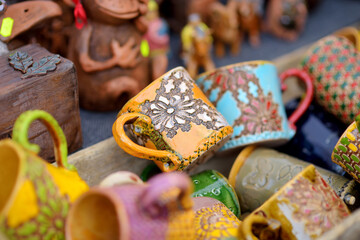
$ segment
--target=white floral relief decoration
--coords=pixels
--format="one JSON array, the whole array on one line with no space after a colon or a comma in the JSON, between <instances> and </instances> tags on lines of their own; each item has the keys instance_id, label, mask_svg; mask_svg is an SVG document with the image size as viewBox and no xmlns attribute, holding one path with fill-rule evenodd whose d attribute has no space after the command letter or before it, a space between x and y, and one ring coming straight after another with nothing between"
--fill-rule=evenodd
<instances>
[{"instance_id":1,"label":"white floral relief decoration","mask_svg":"<svg viewBox=\"0 0 360 240\"><path fill-rule=\"evenodd\" d=\"M142 109L142 113L150 117L155 129L160 132L166 132L166 136L169 138L173 138L177 133L179 129L184 132L190 132L192 122L198 125L203 125L208 129L218 130L228 124L223 116L213 108L209 107L203 100L194 98L193 93L194 82L186 72L182 70L171 72L171 73L163 78L160 88L156 90L156 98L152 101L147 100L141 105Z\"/></svg>"}]
</instances>

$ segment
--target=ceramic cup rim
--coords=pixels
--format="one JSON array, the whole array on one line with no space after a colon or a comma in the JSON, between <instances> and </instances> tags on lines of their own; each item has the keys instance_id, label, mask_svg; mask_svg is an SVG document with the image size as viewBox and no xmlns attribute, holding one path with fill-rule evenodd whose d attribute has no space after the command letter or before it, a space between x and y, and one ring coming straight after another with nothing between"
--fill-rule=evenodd
<instances>
[{"instance_id":1,"label":"ceramic cup rim","mask_svg":"<svg viewBox=\"0 0 360 240\"><path fill-rule=\"evenodd\" d=\"M347 39L352 43L353 42L349 40L347 36L349 35L353 36L355 40L355 44L354 45L357 51L360 51L360 30L357 29L357 28L350 26L346 27L345 27L339 30L334 32L335 33L331 34L339 37L343 37Z\"/></svg>"},{"instance_id":2,"label":"ceramic cup rim","mask_svg":"<svg viewBox=\"0 0 360 240\"><path fill-rule=\"evenodd\" d=\"M21 169L24 168L26 159L25 158L27 157L23 149L21 149L20 145L19 145L12 140L8 139L7 139L0 141L0 148L4 146L12 149L16 155L17 156L18 164L15 180L15 182L11 191L7 198L6 202L3 207L0 211L0 222L2 220L1 216L5 216L3 217L6 218L6 214L9 210L9 209L12 205L12 203L17 194L18 191L21 186L21 182L20 180L22 173Z\"/></svg>"},{"instance_id":3,"label":"ceramic cup rim","mask_svg":"<svg viewBox=\"0 0 360 240\"><path fill-rule=\"evenodd\" d=\"M115 213L117 217L119 232L120 232L119 239L124 240L130 240L130 226L127 215L128 214L124 205L122 201L116 201L120 199L116 195L116 194L112 192L112 189L118 189L122 186L116 186L112 187L95 187L86 192L79 197L72 205L67 217L65 227L65 235L66 239L72 239L71 234L71 228L72 230L71 222L77 219L72 219L75 212L75 207L81 204L84 199L90 196L99 196L107 198L111 203L115 209Z\"/></svg>"}]
</instances>

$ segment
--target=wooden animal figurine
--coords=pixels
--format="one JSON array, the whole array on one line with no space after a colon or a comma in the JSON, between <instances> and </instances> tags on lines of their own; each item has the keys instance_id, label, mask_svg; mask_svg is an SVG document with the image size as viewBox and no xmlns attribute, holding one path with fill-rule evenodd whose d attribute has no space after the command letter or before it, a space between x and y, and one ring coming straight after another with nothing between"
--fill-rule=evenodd
<instances>
[{"instance_id":1,"label":"wooden animal figurine","mask_svg":"<svg viewBox=\"0 0 360 240\"><path fill-rule=\"evenodd\" d=\"M211 58L210 52L212 44L212 39L210 29L201 20L198 14L191 14L189 17L189 22L183 29L181 33L181 37L183 50L183 55L185 60L185 64L190 76L194 78L197 75L199 67L203 67L207 71L214 70L215 66Z\"/></svg>"},{"instance_id":2,"label":"wooden animal figurine","mask_svg":"<svg viewBox=\"0 0 360 240\"><path fill-rule=\"evenodd\" d=\"M292 41L296 40L301 32L303 31L307 16L308 12L304 0L271 0L267 9L266 26L267 30L276 36L283 39L288 41Z\"/></svg>"},{"instance_id":3,"label":"wooden animal figurine","mask_svg":"<svg viewBox=\"0 0 360 240\"><path fill-rule=\"evenodd\" d=\"M255 47L260 45L260 35L261 21L261 17L258 9L260 8L260 4L256 1L252 0L236 0L237 6L238 18L240 29L240 36L241 40L240 41L242 42L245 35L246 34L248 34L251 46Z\"/></svg>"},{"instance_id":4,"label":"wooden animal figurine","mask_svg":"<svg viewBox=\"0 0 360 240\"><path fill-rule=\"evenodd\" d=\"M234 1L229 1L227 5L225 6L218 2L216 2L211 5L210 26L213 32L214 41L215 49L215 53L217 57L223 57L225 54L225 44L229 44L231 53L234 55L238 54L240 49L240 42L239 23L237 17L236 7L237 3Z\"/></svg>"},{"instance_id":5,"label":"wooden animal figurine","mask_svg":"<svg viewBox=\"0 0 360 240\"><path fill-rule=\"evenodd\" d=\"M146 23L145 15L147 11L147 0L125 0L121 1L113 0L102 1L98 0L87 0L82 2L84 10L79 11L82 15L76 21L80 29L78 33L73 35L70 45L71 56L68 57L73 60L77 68L79 83L80 103L82 107L91 110L105 111L119 109L130 98L135 95L150 82L150 70L149 59L142 56L140 50L140 45L147 28ZM74 0L77 4L76 9L82 9L78 0Z\"/></svg>"},{"instance_id":6,"label":"wooden animal figurine","mask_svg":"<svg viewBox=\"0 0 360 240\"><path fill-rule=\"evenodd\" d=\"M156 79L165 73L167 69L168 63L167 53L169 49L170 38L168 34L169 31L167 23L159 17L158 6L155 0L150 0L148 4L149 9L146 15L148 22L149 20L148 29L145 35L145 39L147 40L150 50L150 57L152 65L152 79Z\"/></svg>"}]
</instances>

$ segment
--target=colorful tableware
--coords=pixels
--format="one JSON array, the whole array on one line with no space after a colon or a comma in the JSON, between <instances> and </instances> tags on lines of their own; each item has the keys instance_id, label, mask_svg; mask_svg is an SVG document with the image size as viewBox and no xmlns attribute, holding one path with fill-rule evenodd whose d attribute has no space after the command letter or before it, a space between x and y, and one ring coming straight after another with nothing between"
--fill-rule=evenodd
<instances>
[{"instance_id":1,"label":"colorful tableware","mask_svg":"<svg viewBox=\"0 0 360 240\"><path fill-rule=\"evenodd\" d=\"M255 144L279 145L283 144L293 137L296 129L294 125L297 120L304 112L311 101L313 94L313 89L310 77L303 71L296 69L290 69L281 74L279 79L276 67L273 63L266 61L250 61L227 66L200 75L196 82L220 113L222 113L234 130L233 135L221 150L227 150L245 146L251 144ZM307 85L307 92L306 97L292 116L288 119L285 113L281 92L281 85L285 88L284 81L291 76L299 77Z\"/></svg>"},{"instance_id":2,"label":"colorful tableware","mask_svg":"<svg viewBox=\"0 0 360 240\"><path fill-rule=\"evenodd\" d=\"M316 239L329 230L340 223L350 214L345 204L336 194L316 170L314 166L310 165L284 186L260 207L248 216L245 219L241 225L240 232L244 239L259 239L253 232L258 232L257 228L271 219L280 223L281 230L278 232L279 238L273 239L299 239L303 240L308 239Z\"/></svg>"},{"instance_id":3,"label":"colorful tableware","mask_svg":"<svg viewBox=\"0 0 360 240\"><path fill-rule=\"evenodd\" d=\"M162 171L167 172L177 170L184 170L188 171L195 166L204 162L214 154L230 137L232 129L221 114L212 105L190 77L184 68L179 67L170 71L156 80L144 89L127 103L120 112L113 126L113 134L116 141L123 150L132 155L141 158L153 160ZM129 139L125 133L124 126L126 126L135 137L138 144Z\"/></svg>"},{"instance_id":4,"label":"colorful tableware","mask_svg":"<svg viewBox=\"0 0 360 240\"><path fill-rule=\"evenodd\" d=\"M66 240L111 240L164 239L185 239L194 240L195 236L193 204L190 195L192 191L192 184L188 176L182 173L174 172L176 173L164 173L156 176L150 180L145 184L128 184L119 186L102 188L93 188L79 198L74 204L70 211L66 224Z\"/></svg>"},{"instance_id":5,"label":"colorful tableware","mask_svg":"<svg viewBox=\"0 0 360 240\"><path fill-rule=\"evenodd\" d=\"M324 110L325 109L314 101L312 101L308 109L297 122L297 130L295 136L286 144L277 148L279 151L295 157L343 176L346 172L338 165L331 161L332 151L338 140L346 129L346 125L331 114ZM292 113L296 108L300 100L296 99L288 102L285 106L288 115Z\"/></svg>"},{"instance_id":6,"label":"colorful tableware","mask_svg":"<svg viewBox=\"0 0 360 240\"><path fill-rule=\"evenodd\" d=\"M359 130L360 124L360 115L358 115L353 123L347 128L343 134L339 139L333 151L331 158L333 162L339 165L347 172L358 182L360 182L360 144L359 146L360 136Z\"/></svg>"},{"instance_id":7,"label":"colorful tableware","mask_svg":"<svg viewBox=\"0 0 360 240\"><path fill-rule=\"evenodd\" d=\"M239 201L235 191L226 178L222 174L215 170L206 170L195 175L191 176L194 186L194 191L191 197L208 197L213 198L223 203L229 210L233 212L235 216L239 217L241 212L240 207Z\"/></svg>"},{"instance_id":8,"label":"colorful tableware","mask_svg":"<svg viewBox=\"0 0 360 240\"><path fill-rule=\"evenodd\" d=\"M19 116L15 123L13 130L13 140L8 139L0 141L0 184L1 188L0 195L0 229L9 240L16 239L64 239L64 230L65 220L71 203L77 199L81 194L88 190L88 186L79 176L73 165L67 164L67 148L66 139L60 127L55 119L49 114L43 111L37 110L25 112ZM57 167L48 163L44 160L37 156L40 149L38 145L32 144L27 139L29 127L34 120L40 120L47 128L53 138Z\"/></svg>"},{"instance_id":9,"label":"colorful tableware","mask_svg":"<svg viewBox=\"0 0 360 240\"><path fill-rule=\"evenodd\" d=\"M282 187L286 184L305 168L310 164L285 154L271 149L249 146L240 153L233 165L229 177L229 182L234 188L239 198L241 209L244 212L251 212L259 207ZM316 168L324 179L349 206L353 209L357 208L360 204L360 194L356 182L316 166Z\"/></svg>"},{"instance_id":10,"label":"colorful tableware","mask_svg":"<svg viewBox=\"0 0 360 240\"><path fill-rule=\"evenodd\" d=\"M238 229L240 225L240 220L223 204L217 200L212 198L204 197L195 197L193 199L194 203L195 221L194 223L196 232L196 240L208 240L225 239L233 237L237 237L238 233Z\"/></svg>"},{"instance_id":11,"label":"colorful tableware","mask_svg":"<svg viewBox=\"0 0 360 240\"><path fill-rule=\"evenodd\" d=\"M360 59L358 51L352 42L345 37L333 36L328 36L318 41L308 50L302 63L303 67L312 77L315 90L316 99L321 106L347 124L351 123L355 117L360 111L360 84Z\"/></svg>"}]
</instances>

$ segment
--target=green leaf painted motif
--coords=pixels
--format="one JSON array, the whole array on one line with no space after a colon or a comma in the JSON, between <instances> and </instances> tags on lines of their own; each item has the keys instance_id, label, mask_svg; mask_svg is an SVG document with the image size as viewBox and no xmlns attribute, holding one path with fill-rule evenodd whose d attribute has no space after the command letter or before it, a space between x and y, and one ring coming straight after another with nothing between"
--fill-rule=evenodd
<instances>
[{"instance_id":1,"label":"green leaf painted motif","mask_svg":"<svg viewBox=\"0 0 360 240\"><path fill-rule=\"evenodd\" d=\"M20 78L28 78L36 76L41 76L47 74L47 72L55 70L57 66L55 66L61 62L60 55L51 55L53 56L43 57L39 62L35 62L32 67L27 70L26 74L25 74Z\"/></svg>"},{"instance_id":2,"label":"green leaf painted motif","mask_svg":"<svg viewBox=\"0 0 360 240\"><path fill-rule=\"evenodd\" d=\"M9 59L9 64L15 69L21 71L22 73L26 73L27 69L33 65L33 58L30 56L25 52L15 52L15 53L9 56L8 61Z\"/></svg>"}]
</instances>

